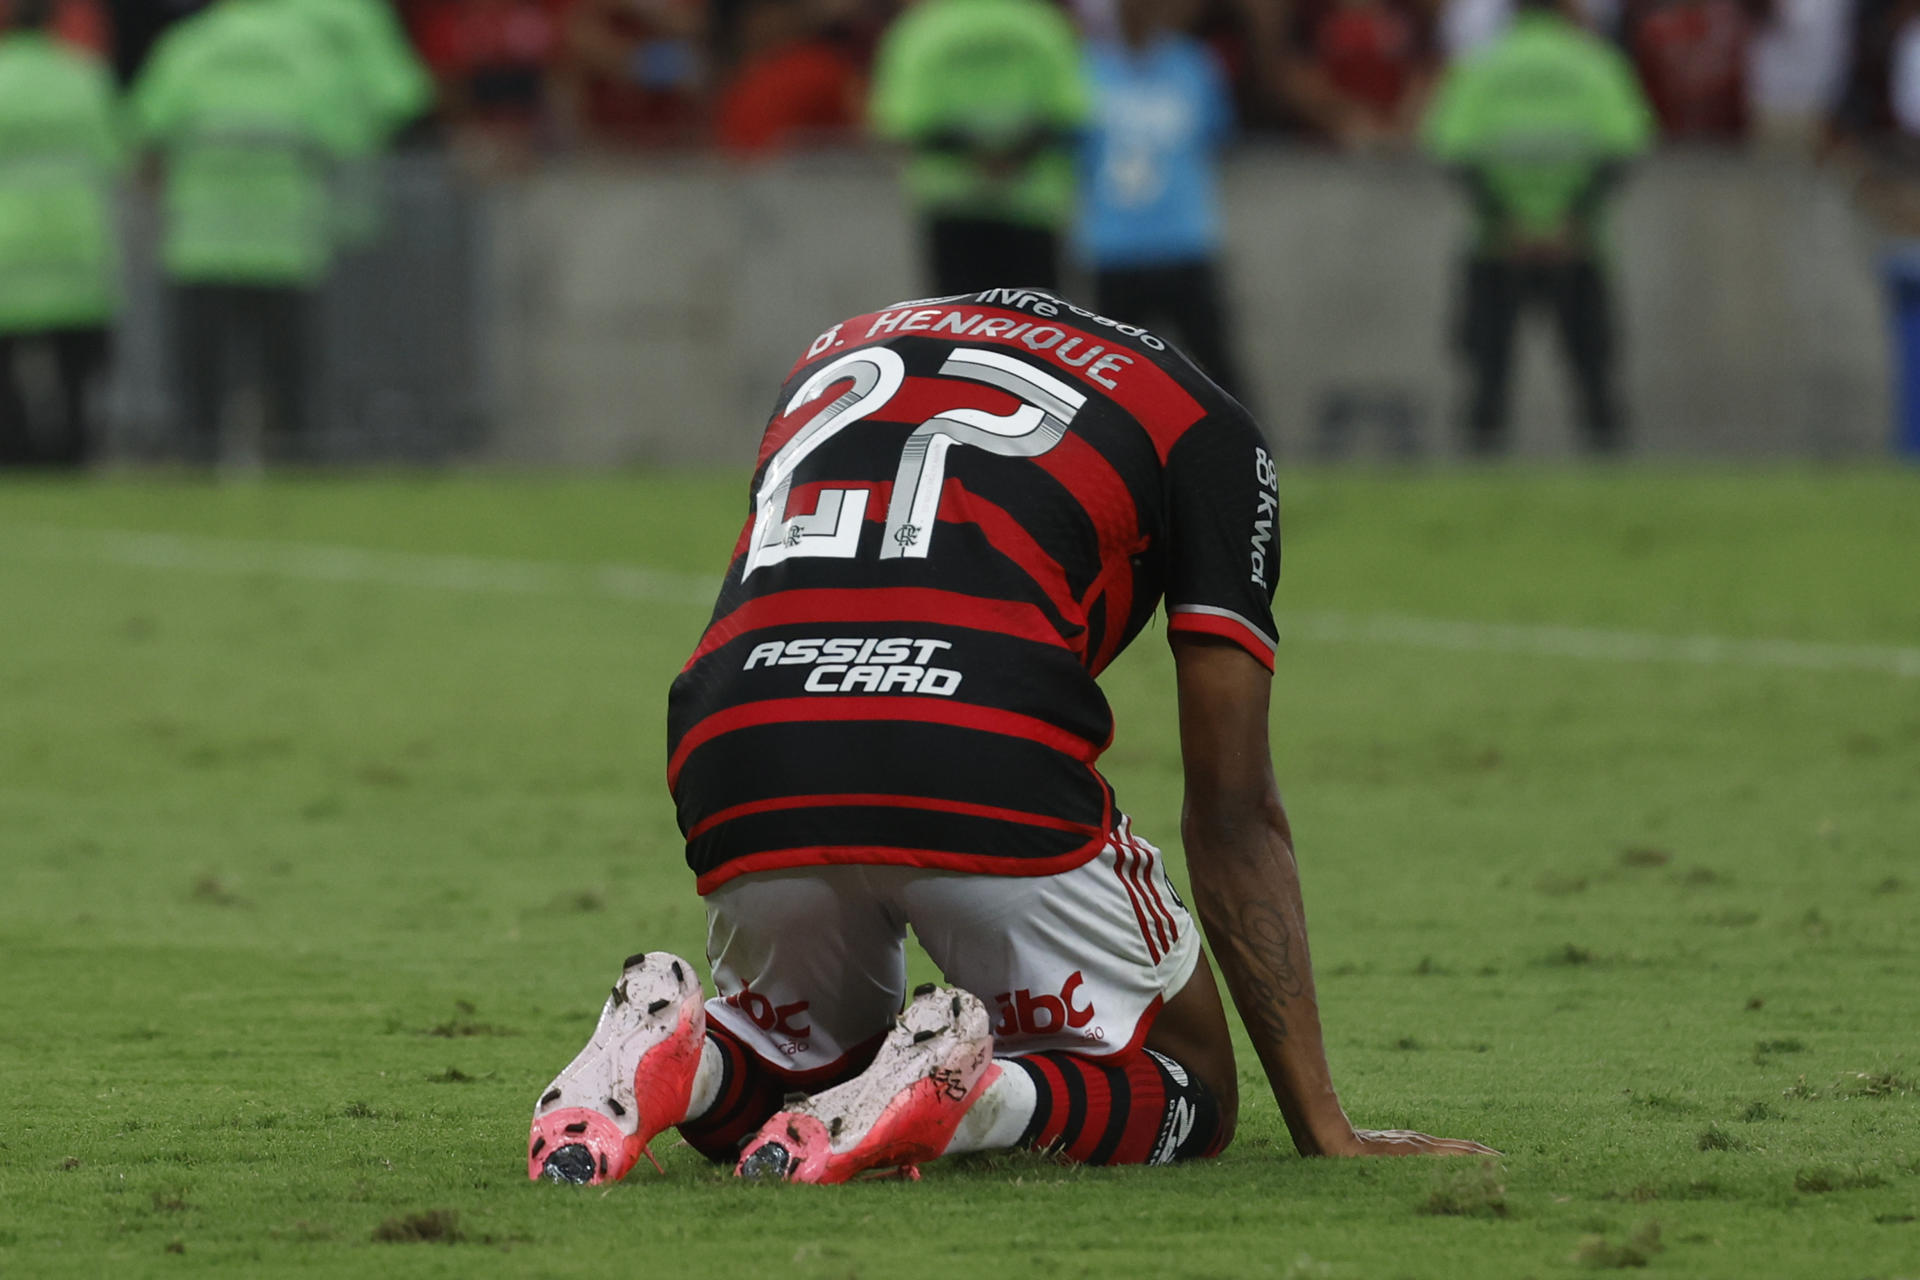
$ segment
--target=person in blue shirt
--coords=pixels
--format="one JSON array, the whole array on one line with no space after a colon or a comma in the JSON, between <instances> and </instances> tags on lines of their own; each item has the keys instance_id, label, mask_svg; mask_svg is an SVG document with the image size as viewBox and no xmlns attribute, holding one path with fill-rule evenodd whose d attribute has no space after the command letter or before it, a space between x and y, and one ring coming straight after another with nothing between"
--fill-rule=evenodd
<instances>
[{"instance_id":1,"label":"person in blue shirt","mask_svg":"<svg viewBox=\"0 0 1920 1280\"><path fill-rule=\"evenodd\" d=\"M1117 37L1089 43L1085 61L1095 97L1094 114L1083 145L1077 247L1094 280L1097 309L1104 315L1151 328L1172 339L1226 391L1242 398L1244 390L1232 352L1218 275L1221 229L1217 181L1218 156L1235 123L1225 75L1212 51L1182 30L1190 16L1188 0L1119 0Z\"/></svg>"}]
</instances>

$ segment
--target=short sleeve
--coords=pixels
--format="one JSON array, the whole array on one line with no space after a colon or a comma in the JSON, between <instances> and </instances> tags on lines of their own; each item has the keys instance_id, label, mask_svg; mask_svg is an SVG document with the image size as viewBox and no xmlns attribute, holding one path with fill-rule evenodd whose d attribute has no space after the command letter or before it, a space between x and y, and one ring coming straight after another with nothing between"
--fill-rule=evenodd
<instances>
[{"instance_id":1,"label":"short sleeve","mask_svg":"<svg viewBox=\"0 0 1920 1280\"><path fill-rule=\"evenodd\" d=\"M1606 90L1607 94L1606 145L1615 155L1630 156L1646 150L1653 140L1655 129L1654 117L1631 61L1609 48L1605 53Z\"/></svg>"},{"instance_id":2,"label":"short sleeve","mask_svg":"<svg viewBox=\"0 0 1920 1280\"><path fill-rule=\"evenodd\" d=\"M124 123L109 73L104 66L90 61L85 64L90 113L87 123L88 142L94 161L108 172L117 174L125 168L128 160Z\"/></svg>"},{"instance_id":3,"label":"short sleeve","mask_svg":"<svg viewBox=\"0 0 1920 1280\"><path fill-rule=\"evenodd\" d=\"M1271 671L1277 645L1272 603L1280 562L1280 529L1276 465L1270 449L1251 419L1236 406L1210 416L1185 433L1169 452L1165 475L1168 488L1170 552L1165 596L1169 635L1208 634L1237 642Z\"/></svg>"},{"instance_id":4,"label":"short sleeve","mask_svg":"<svg viewBox=\"0 0 1920 1280\"><path fill-rule=\"evenodd\" d=\"M1051 66L1051 92L1047 95L1046 106L1050 119L1056 123L1071 128L1078 128L1089 120L1093 111L1093 93L1084 65L1078 33L1067 18L1058 11L1049 8L1041 10L1042 50Z\"/></svg>"},{"instance_id":5,"label":"short sleeve","mask_svg":"<svg viewBox=\"0 0 1920 1280\"><path fill-rule=\"evenodd\" d=\"M1471 64L1456 64L1443 74L1440 85L1428 109L1421 128L1422 141L1430 155L1443 164L1459 164L1468 159L1476 129L1474 114L1476 103Z\"/></svg>"},{"instance_id":6,"label":"short sleeve","mask_svg":"<svg viewBox=\"0 0 1920 1280\"><path fill-rule=\"evenodd\" d=\"M176 28L161 38L132 89L127 111L134 134L143 143L162 143L178 130L183 116L182 87L187 71L181 36L192 31L189 23Z\"/></svg>"},{"instance_id":7,"label":"short sleeve","mask_svg":"<svg viewBox=\"0 0 1920 1280\"><path fill-rule=\"evenodd\" d=\"M384 129L390 132L421 114L432 103L433 87L431 78L409 40L397 14L389 3L366 3L358 8L365 31L370 81L376 85Z\"/></svg>"},{"instance_id":8,"label":"short sleeve","mask_svg":"<svg viewBox=\"0 0 1920 1280\"><path fill-rule=\"evenodd\" d=\"M882 39L876 59L869 104L870 125L876 134L897 141L910 140L929 123L925 95L920 91L923 78L920 71L924 46L921 30L928 20L923 11L908 13L890 27Z\"/></svg>"},{"instance_id":9,"label":"short sleeve","mask_svg":"<svg viewBox=\"0 0 1920 1280\"><path fill-rule=\"evenodd\" d=\"M369 113L367 103L357 101L350 68L347 64L325 54L314 44L296 41L288 43L288 52L296 61L305 85L307 123L314 136L336 159L364 154L374 146L376 122Z\"/></svg>"}]
</instances>

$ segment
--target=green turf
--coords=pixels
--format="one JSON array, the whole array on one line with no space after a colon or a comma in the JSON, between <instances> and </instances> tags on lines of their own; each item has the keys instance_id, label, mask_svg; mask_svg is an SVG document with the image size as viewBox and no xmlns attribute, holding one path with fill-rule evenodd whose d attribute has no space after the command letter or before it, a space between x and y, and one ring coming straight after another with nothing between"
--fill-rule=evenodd
<instances>
[{"instance_id":1,"label":"green turf","mask_svg":"<svg viewBox=\"0 0 1920 1280\"><path fill-rule=\"evenodd\" d=\"M1283 649L1274 721L1280 774L1296 824L1334 1075L1356 1120L1487 1140L1507 1153L1498 1164L1298 1160L1252 1070L1240 1141L1218 1162L1171 1170L1077 1170L1014 1157L930 1170L925 1183L770 1189L736 1185L682 1150L610 1191L528 1185L520 1156L533 1096L583 1038L620 956L645 946L700 952L703 918L678 854L662 780L664 691L705 620L683 583L655 600L603 589L595 565L717 574L745 506L738 477L285 480L238 487L128 481L0 486L0 1274L892 1276L1554 1276L1641 1262L1661 1276L1920 1277L1920 679L1886 671L1617 661L1292 638ZM1290 476L1283 610L1891 646L1920 645L1920 477L1890 471L1646 472ZM1108 770L1141 829L1173 845L1179 799L1166 646L1156 629L1107 678L1121 727ZM262 541L487 559L355 561L338 574ZM382 1241L439 1210L458 1243ZM192 535L165 556L102 530Z\"/></svg>"}]
</instances>

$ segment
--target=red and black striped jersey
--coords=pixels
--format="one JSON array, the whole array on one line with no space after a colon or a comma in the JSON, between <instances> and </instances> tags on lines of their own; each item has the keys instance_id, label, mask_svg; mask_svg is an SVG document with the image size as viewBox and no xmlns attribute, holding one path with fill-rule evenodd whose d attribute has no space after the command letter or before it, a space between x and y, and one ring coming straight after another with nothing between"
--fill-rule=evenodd
<instances>
[{"instance_id":1,"label":"red and black striped jersey","mask_svg":"<svg viewBox=\"0 0 1920 1280\"><path fill-rule=\"evenodd\" d=\"M1230 638L1271 668L1275 644L1271 604L1279 557L1276 465L1248 413L1159 338L1034 290L999 290L899 305L835 325L817 338L786 380L761 444L749 512L708 629L670 691L668 780L701 893L742 872L831 863L899 864L1008 875L1054 874L1095 856L1117 819L1113 794L1095 764L1112 737L1112 714L1095 678L1166 602L1169 629Z\"/></svg>"}]
</instances>

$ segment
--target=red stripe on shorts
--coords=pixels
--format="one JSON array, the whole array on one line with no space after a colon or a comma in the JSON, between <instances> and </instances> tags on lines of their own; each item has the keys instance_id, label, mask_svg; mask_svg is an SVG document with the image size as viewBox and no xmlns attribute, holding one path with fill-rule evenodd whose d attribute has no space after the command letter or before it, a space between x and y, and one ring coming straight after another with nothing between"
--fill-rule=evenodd
<instances>
[{"instance_id":1,"label":"red stripe on shorts","mask_svg":"<svg viewBox=\"0 0 1920 1280\"><path fill-rule=\"evenodd\" d=\"M1163 946L1169 951L1179 935L1178 925L1160 894L1156 883L1154 849L1146 842L1133 835L1128 822L1127 837L1141 853L1143 864L1142 881L1149 898L1149 904L1161 925Z\"/></svg>"},{"instance_id":2,"label":"red stripe on shorts","mask_svg":"<svg viewBox=\"0 0 1920 1280\"><path fill-rule=\"evenodd\" d=\"M1133 849L1133 883L1140 886L1140 902L1146 903L1146 916L1154 922L1154 936L1160 937L1160 952L1163 956L1173 949L1173 938L1167 937L1167 922L1162 917L1162 909L1154 891L1154 878L1152 872L1154 861L1144 846L1129 835L1126 845Z\"/></svg>"},{"instance_id":3,"label":"red stripe on shorts","mask_svg":"<svg viewBox=\"0 0 1920 1280\"><path fill-rule=\"evenodd\" d=\"M1129 899L1139 928L1148 950L1150 961L1157 966L1161 956L1141 898L1137 888L1131 880L1127 868L1133 852L1129 845L1118 838L1117 833L1108 846L1115 852L1114 870Z\"/></svg>"},{"instance_id":4,"label":"red stripe on shorts","mask_svg":"<svg viewBox=\"0 0 1920 1280\"><path fill-rule=\"evenodd\" d=\"M1129 820L1123 816L1112 837L1121 851L1117 865L1124 866L1130 892L1134 897L1144 918L1142 926L1148 937L1150 953L1156 964L1165 950L1164 930L1153 908L1139 869L1143 856L1129 832Z\"/></svg>"}]
</instances>

